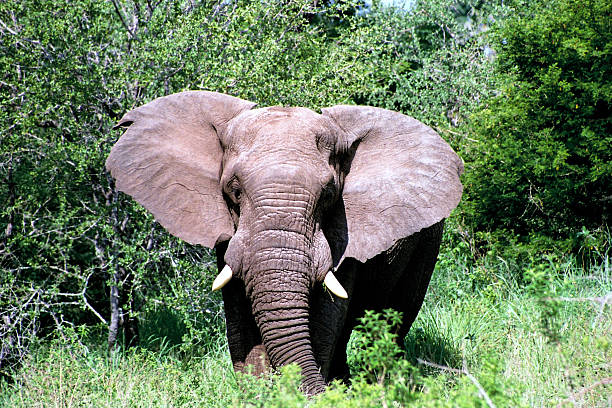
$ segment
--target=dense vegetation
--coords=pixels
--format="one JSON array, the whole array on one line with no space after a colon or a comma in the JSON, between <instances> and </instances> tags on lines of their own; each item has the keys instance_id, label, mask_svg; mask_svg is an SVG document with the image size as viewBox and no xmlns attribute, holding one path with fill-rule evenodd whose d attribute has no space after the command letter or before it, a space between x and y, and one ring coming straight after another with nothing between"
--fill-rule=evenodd
<instances>
[{"instance_id":1,"label":"dense vegetation","mask_svg":"<svg viewBox=\"0 0 612 408\"><path fill-rule=\"evenodd\" d=\"M186 89L205 89L227 93L265 105L305 106L314 109L340 103L367 104L402 111L436 128L466 161L464 201L448 223L444 247L425 306L401 351L391 342L395 313L368 317L353 338L351 353L354 380L349 386L337 384L311 406L379 406L383 404L426 406L537 406L576 401L607 407L606 385L611 383L609 220L612 181L611 76L612 5L606 0L503 1L414 1L404 10L351 2L207 1L81 0L11 0L0 3L0 312L0 405L170 406L303 406L307 401L297 392L298 374L292 367L272 382L234 375L227 356L220 298L208 292L215 269L211 252L170 238L139 205L116 191L102 164L119 133L110 129L123 113L154 98ZM136 349L124 350L126 344L140 344Z\"/></svg>"},{"instance_id":2,"label":"dense vegetation","mask_svg":"<svg viewBox=\"0 0 612 408\"><path fill-rule=\"evenodd\" d=\"M611 52L612 24L610 20L612 5L598 1L553 1L543 3L537 13L517 14L510 17L493 39L500 44L497 64L498 94L484 103L474 115L470 129L476 143L466 157L471 166L467 174L469 201L474 209L474 227L481 229L507 228L524 235L534 231L556 238L564 238L582 227L595 228L608 223L611 211L612 159L612 56Z\"/></svg>"}]
</instances>

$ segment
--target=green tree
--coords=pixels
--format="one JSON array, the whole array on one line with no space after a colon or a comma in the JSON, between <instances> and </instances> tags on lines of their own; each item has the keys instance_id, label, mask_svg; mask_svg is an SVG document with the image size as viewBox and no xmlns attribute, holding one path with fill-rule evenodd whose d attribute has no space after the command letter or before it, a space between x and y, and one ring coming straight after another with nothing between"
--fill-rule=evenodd
<instances>
[{"instance_id":1,"label":"green tree","mask_svg":"<svg viewBox=\"0 0 612 408\"><path fill-rule=\"evenodd\" d=\"M612 135L611 118L612 88L612 19L612 4L604 0L557 0L548 2L535 2L527 8L518 10L496 34L498 95L488 100L473 118L469 132L475 141L464 148L464 157L467 161L465 206L475 229L511 229L522 235L540 233L555 237L568 237L579 231L581 226L596 228L609 222L612 178Z\"/></svg>"},{"instance_id":2,"label":"green tree","mask_svg":"<svg viewBox=\"0 0 612 408\"><path fill-rule=\"evenodd\" d=\"M378 72L367 91L357 96L359 103L396 110L415 117L430 125L443 127L456 126L464 122L466 118L482 101L493 94L494 86L490 72L494 51L488 44L488 29L510 12L511 8L498 1L485 1L467 2L451 0L438 0L428 1L416 0L407 3L407 9L375 8L366 16L373 26L384 35L384 47L373 56L378 66Z\"/></svg>"}]
</instances>

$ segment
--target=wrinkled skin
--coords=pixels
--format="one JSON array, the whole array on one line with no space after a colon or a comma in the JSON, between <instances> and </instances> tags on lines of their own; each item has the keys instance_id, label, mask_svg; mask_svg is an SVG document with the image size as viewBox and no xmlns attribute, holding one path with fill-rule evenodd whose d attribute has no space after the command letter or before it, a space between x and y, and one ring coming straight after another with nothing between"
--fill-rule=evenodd
<instances>
[{"instance_id":1,"label":"wrinkled skin","mask_svg":"<svg viewBox=\"0 0 612 408\"><path fill-rule=\"evenodd\" d=\"M420 309L438 254L444 220L459 201L462 189L459 179L463 164L449 146L430 128L402 114L372 107L338 106L324 109L321 115L305 108L272 107L256 109L253 103L219 93L196 91L162 97L126 114L118 126L129 128L113 148L106 164L119 189L131 195L155 215L156 219L171 233L191 243L216 248L219 269L228 264L233 276L223 288L228 341L234 368L241 371L252 364L255 373L294 362L302 368L304 391L310 394L321 392L328 380L347 377L346 347L351 331L364 310L392 307L404 313L399 339L403 339ZM330 269L347 292L347 299L332 294L322 283Z\"/></svg>"}]
</instances>

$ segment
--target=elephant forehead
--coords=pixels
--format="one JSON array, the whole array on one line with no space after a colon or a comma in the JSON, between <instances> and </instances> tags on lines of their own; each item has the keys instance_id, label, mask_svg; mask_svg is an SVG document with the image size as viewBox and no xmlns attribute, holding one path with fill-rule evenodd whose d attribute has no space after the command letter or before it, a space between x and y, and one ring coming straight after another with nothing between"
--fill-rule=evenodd
<instances>
[{"instance_id":1,"label":"elephant forehead","mask_svg":"<svg viewBox=\"0 0 612 408\"><path fill-rule=\"evenodd\" d=\"M282 144L256 144L252 148L246 149L235 155L228 161L232 163L232 170L244 181L255 181L268 184L276 182L286 185L295 185L312 186L325 184L332 175L330 167L326 160L318 151L301 147L294 143Z\"/></svg>"},{"instance_id":2,"label":"elephant forehead","mask_svg":"<svg viewBox=\"0 0 612 408\"><path fill-rule=\"evenodd\" d=\"M228 144L231 149L239 152L248 149L266 150L268 148L275 150L284 147L316 148L316 136L326 131L321 115L306 108L296 107L289 108L285 107L267 107L244 112L234 120L228 130L229 137Z\"/></svg>"}]
</instances>

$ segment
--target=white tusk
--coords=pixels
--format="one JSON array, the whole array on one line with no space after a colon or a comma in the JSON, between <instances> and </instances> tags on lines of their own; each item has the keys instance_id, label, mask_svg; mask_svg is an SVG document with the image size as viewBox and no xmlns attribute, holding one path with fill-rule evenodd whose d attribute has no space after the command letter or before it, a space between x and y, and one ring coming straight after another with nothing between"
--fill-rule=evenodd
<instances>
[{"instance_id":1,"label":"white tusk","mask_svg":"<svg viewBox=\"0 0 612 408\"><path fill-rule=\"evenodd\" d=\"M341 298L348 298L348 295L346 291L339 282L333 273L333 272L329 271L324 279L324 283L329 290L337 296Z\"/></svg>"},{"instance_id":2,"label":"white tusk","mask_svg":"<svg viewBox=\"0 0 612 408\"><path fill-rule=\"evenodd\" d=\"M218 290L222 288L230 281L232 277L232 273L231 269L229 265L225 265L225 266L215 279L212 285L212 290L214 291Z\"/></svg>"}]
</instances>

